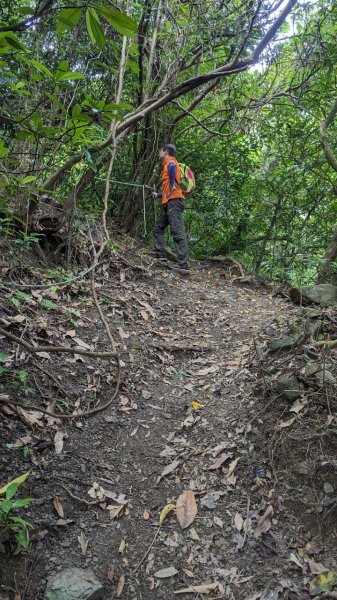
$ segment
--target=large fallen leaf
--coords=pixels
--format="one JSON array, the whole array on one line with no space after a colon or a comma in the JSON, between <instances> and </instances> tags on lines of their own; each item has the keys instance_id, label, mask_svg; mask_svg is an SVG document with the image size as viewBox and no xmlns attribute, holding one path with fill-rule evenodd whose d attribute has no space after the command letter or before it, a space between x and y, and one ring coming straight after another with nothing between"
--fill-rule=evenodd
<instances>
[{"instance_id":1,"label":"large fallen leaf","mask_svg":"<svg viewBox=\"0 0 337 600\"><path fill-rule=\"evenodd\" d=\"M117 596L118 599L122 594L124 589L125 583L125 576L123 575L121 575L119 579L116 596Z\"/></svg>"},{"instance_id":2,"label":"large fallen leaf","mask_svg":"<svg viewBox=\"0 0 337 600\"><path fill-rule=\"evenodd\" d=\"M159 520L160 525L162 525L169 514L174 510L176 509L175 504L171 503L170 503L166 505L161 512Z\"/></svg>"},{"instance_id":3,"label":"large fallen leaf","mask_svg":"<svg viewBox=\"0 0 337 600\"><path fill-rule=\"evenodd\" d=\"M197 506L194 493L190 490L188 490L183 492L179 497L176 504L176 514L178 521L182 528L184 529L191 525L195 518L197 513Z\"/></svg>"},{"instance_id":4,"label":"large fallen leaf","mask_svg":"<svg viewBox=\"0 0 337 600\"><path fill-rule=\"evenodd\" d=\"M190 593L209 594L218 588L218 583L209 583L204 585L192 586L174 591L173 593L177 595L180 594Z\"/></svg>"},{"instance_id":5,"label":"large fallen leaf","mask_svg":"<svg viewBox=\"0 0 337 600\"><path fill-rule=\"evenodd\" d=\"M289 410L291 412L293 412L297 414L305 407L308 402L308 399L306 398L299 398L294 402Z\"/></svg>"},{"instance_id":6,"label":"large fallen leaf","mask_svg":"<svg viewBox=\"0 0 337 600\"><path fill-rule=\"evenodd\" d=\"M220 468L224 462L225 462L230 458L232 457L232 453L221 453L216 459L208 468L208 470L216 470Z\"/></svg>"},{"instance_id":7,"label":"large fallen leaf","mask_svg":"<svg viewBox=\"0 0 337 600\"><path fill-rule=\"evenodd\" d=\"M158 478L156 484L158 484L161 480L163 478L171 473L179 466L180 462L179 460L175 460L164 468L164 469Z\"/></svg>"},{"instance_id":8,"label":"large fallen leaf","mask_svg":"<svg viewBox=\"0 0 337 600\"><path fill-rule=\"evenodd\" d=\"M64 512L62 504L58 496L56 496L55 498L54 496L53 503L54 507L58 515L62 518L64 518Z\"/></svg>"},{"instance_id":9,"label":"large fallen leaf","mask_svg":"<svg viewBox=\"0 0 337 600\"><path fill-rule=\"evenodd\" d=\"M61 453L63 448L64 432L63 432L60 430L58 430L55 435L54 438L54 442L56 454L60 454Z\"/></svg>"},{"instance_id":10,"label":"large fallen leaf","mask_svg":"<svg viewBox=\"0 0 337 600\"><path fill-rule=\"evenodd\" d=\"M276 427L276 429L281 429L286 428L292 425L295 420L296 420L296 416L293 417L285 422L281 421Z\"/></svg>"},{"instance_id":11,"label":"large fallen leaf","mask_svg":"<svg viewBox=\"0 0 337 600\"><path fill-rule=\"evenodd\" d=\"M262 533L265 533L270 529L271 525L271 519L274 513L274 511L272 505L269 505L266 510L263 516L262 516L258 522L256 529L254 533L255 538L261 537Z\"/></svg>"},{"instance_id":12,"label":"large fallen leaf","mask_svg":"<svg viewBox=\"0 0 337 600\"><path fill-rule=\"evenodd\" d=\"M337 583L337 576L333 571L329 571L323 575L323 573L316 576L310 583L309 587L310 595L315 596L320 594L324 592L330 592Z\"/></svg>"},{"instance_id":13,"label":"large fallen leaf","mask_svg":"<svg viewBox=\"0 0 337 600\"><path fill-rule=\"evenodd\" d=\"M3 487L0 490L0 495L2 495L6 494L8 487L15 483L18 486L22 484L28 478L31 473L31 471L29 471L24 474L20 476L13 480L12 480Z\"/></svg>"},{"instance_id":14,"label":"large fallen leaf","mask_svg":"<svg viewBox=\"0 0 337 600\"><path fill-rule=\"evenodd\" d=\"M242 530L243 524L243 519L240 513L236 513L234 517L234 523L236 528L239 532Z\"/></svg>"},{"instance_id":15,"label":"large fallen leaf","mask_svg":"<svg viewBox=\"0 0 337 600\"><path fill-rule=\"evenodd\" d=\"M175 567L171 566L172 567L165 568L160 570L155 573L154 572L154 576L161 579L168 578L174 576L178 573L178 571Z\"/></svg>"},{"instance_id":16,"label":"large fallen leaf","mask_svg":"<svg viewBox=\"0 0 337 600\"><path fill-rule=\"evenodd\" d=\"M328 570L322 563L318 563L312 559L308 557L306 560L307 560L310 570L313 575L317 575L319 574L328 572Z\"/></svg>"},{"instance_id":17,"label":"large fallen leaf","mask_svg":"<svg viewBox=\"0 0 337 600\"><path fill-rule=\"evenodd\" d=\"M198 376L202 376L207 375L211 373L214 373L218 371L219 367L218 365L212 365L212 366L205 368L195 372L194 375Z\"/></svg>"},{"instance_id":18,"label":"large fallen leaf","mask_svg":"<svg viewBox=\"0 0 337 600\"><path fill-rule=\"evenodd\" d=\"M89 542L89 540L82 531L81 532L77 539L78 539L79 545L80 545L83 556L86 556L87 551Z\"/></svg>"}]
</instances>

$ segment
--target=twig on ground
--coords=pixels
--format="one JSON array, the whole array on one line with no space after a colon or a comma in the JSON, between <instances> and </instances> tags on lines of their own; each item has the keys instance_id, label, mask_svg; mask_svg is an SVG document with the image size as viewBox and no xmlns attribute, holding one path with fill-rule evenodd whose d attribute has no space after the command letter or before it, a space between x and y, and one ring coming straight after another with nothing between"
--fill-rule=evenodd
<instances>
[{"instance_id":1,"label":"twig on ground","mask_svg":"<svg viewBox=\"0 0 337 600\"><path fill-rule=\"evenodd\" d=\"M100 501L98 500L90 501L80 498L72 493L68 488L63 485L60 486L68 493L68 494L71 498L81 503L83 503L88 506L92 506L95 505L100 504Z\"/></svg>"},{"instance_id":2,"label":"twig on ground","mask_svg":"<svg viewBox=\"0 0 337 600\"><path fill-rule=\"evenodd\" d=\"M154 537L151 543L146 552L135 568L134 567L133 573L136 573L148 555L152 548L158 536L161 529L161 525L159 525Z\"/></svg>"}]
</instances>

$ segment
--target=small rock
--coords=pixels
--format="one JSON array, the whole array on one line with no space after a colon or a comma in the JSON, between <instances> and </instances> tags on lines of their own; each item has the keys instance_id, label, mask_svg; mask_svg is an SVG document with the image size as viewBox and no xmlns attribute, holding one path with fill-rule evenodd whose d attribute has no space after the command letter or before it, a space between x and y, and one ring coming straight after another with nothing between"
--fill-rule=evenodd
<instances>
[{"instance_id":1,"label":"small rock","mask_svg":"<svg viewBox=\"0 0 337 600\"><path fill-rule=\"evenodd\" d=\"M291 300L297 304L306 304L310 303L321 304L325 305L334 304L337 300L337 286L329 284L319 284L321 285L305 286L297 288L292 288L289 293L290 293Z\"/></svg>"},{"instance_id":2,"label":"small rock","mask_svg":"<svg viewBox=\"0 0 337 600\"><path fill-rule=\"evenodd\" d=\"M324 482L323 488L326 495L335 493L334 492L334 488L333 485L327 482Z\"/></svg>"},{"instance_id":3,"label":"small rock","mask_svg":"<svg viewBox=\"0 0 337 600\"><path fill-rule=\"evenodd\" d=\"M146 400L150 400L148 399L152 398L153 394L147 390L142 390L142 397Z\"/></svg>"},{"instance_id":4,"label":"small rock","mask_svg":"<svg viewBox=\"0 0 337 600\"><path fill-rule=\"evenodd\" d=\"M310 469L309 465L305 462L302 462L295 465L295 471L300 474L305 475L309 474L310 470Z\"/></svg>"},{"instance_id":5,"label":"small rock","mask_svg":"<svg viewBox=\"0 0 337 600\"><path fill-rule=\"evenodd\" d=\"M293 376L288 378L283 379L279 379L276 385L276 389L278 393L282 395L289 400L295 400L301 396L301 385L296 377Z\"/></svg>"},{"instance_id":6,"label":"small rock","mask_svg":"<svg viewBox=\"0 0 337 600\"><path fill-rule=\"evenodd\" d=\"M272 351L276 351L280 349L289 349L293 348L296 344L298 340L298 338L294 337L283 337L285 338L280 338L269 340L267 343L268 348Z\"/></svg>"},{"instance_id":7,"label":"small rock","mask_svg":"<svg viewBox=\"0 0 337 600\"><path fill-rule=\"evenodd\" d=\"M49 578L45 592L44 600L99 600L103 599L103 587L92 571L75 568L70 568L64 570Z\"/></svg>"}]
</instances>

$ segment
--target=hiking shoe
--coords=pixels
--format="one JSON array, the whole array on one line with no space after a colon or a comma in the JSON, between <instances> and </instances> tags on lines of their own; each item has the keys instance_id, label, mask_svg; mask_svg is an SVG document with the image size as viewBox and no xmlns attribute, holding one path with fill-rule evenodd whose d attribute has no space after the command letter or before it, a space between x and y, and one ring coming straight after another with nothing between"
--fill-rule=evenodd
<instances>
[{"instance_id":1,"label":"hiking shoe","mask_svg":"<svg viewBox=\"0 0 337 600\"><path fill-rule=\"evenodd\" d=\"M173 271L177 272L183 275L189 275L189 269L187 265L179 265L179 263L167 262L167 264L166 266Z\"/></svg>"}]
</instances>

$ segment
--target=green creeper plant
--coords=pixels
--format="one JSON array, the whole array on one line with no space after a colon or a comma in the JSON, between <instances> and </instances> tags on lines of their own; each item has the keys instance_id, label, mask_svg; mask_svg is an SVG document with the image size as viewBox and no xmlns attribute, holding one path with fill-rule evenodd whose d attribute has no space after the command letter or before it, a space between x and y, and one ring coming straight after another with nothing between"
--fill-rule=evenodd
<instances>
[{"instance_id":1,"label":"green creeper plant","mask_svg":"<svg viewBox=\"0 0 337 600\"><path fill-rule=\"evenodd\" d=\"M21 548L27 550L29 546L29 530L34 526L21 517L15 514L17 509L22 508L33 502L34 498L25 498L15 499L16 495L30 474L30 471L9 482L9 483L0 489L0 543L13 537Z\"/></svg>"}]
</instances>

